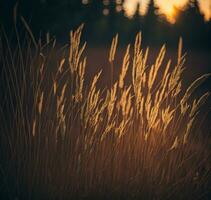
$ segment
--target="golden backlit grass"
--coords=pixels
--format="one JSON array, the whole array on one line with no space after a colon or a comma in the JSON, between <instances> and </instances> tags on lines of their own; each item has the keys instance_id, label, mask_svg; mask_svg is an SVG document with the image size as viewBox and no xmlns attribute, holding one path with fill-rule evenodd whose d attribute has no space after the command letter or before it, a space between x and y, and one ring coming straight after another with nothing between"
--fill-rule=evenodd
<instances>
[{"instance_id":1,"label":"golden backlit grass","mask_svg":"<svg viewBox=\"0 0 211 200\"><path fill-rule=\"evenodd\" d=\"M27 38L25 43L13 49L9 48L9 43L2 41L1 46L6 49L1 55L1 60L5 77L4 82L6 90L5 97L1 107L1 149L2 153L1 172L4 181L1 192L12 198L17 197L21 199L81 199L85 198L114 199L207 199L210 194L210 183L211 173L209 143L198 136L193 132L200 123L200 111L210 95L209 91L196 99L192 98L195 89L211 75L205 74L196 80L185 90L182 86L182 76L184 69L185 57L182 51L182 40L179 41L177 64L173 67L170 60L164 65L166 46L162 47L153 65L148 65L149 48L142 49L141 42L141 34L137 34L134 45L128 45L123 59L120 75L116 81L113 75L114 64L118 43L118 35L114 37L109 54L109 61L112 75L103 74L103 70L96 72L91 81L86 78L87 66L87 58L83 55L87 43L80 45L81 34L83 25L75 31L70 33L70 44L66 47L58 50L55 46L55 40L48 38L46 44ZM98 82L102 76L108 76L108 85L102 85ZM5 114L5 110L10 111L10 114Z\"/></svg>"}]
</instances>

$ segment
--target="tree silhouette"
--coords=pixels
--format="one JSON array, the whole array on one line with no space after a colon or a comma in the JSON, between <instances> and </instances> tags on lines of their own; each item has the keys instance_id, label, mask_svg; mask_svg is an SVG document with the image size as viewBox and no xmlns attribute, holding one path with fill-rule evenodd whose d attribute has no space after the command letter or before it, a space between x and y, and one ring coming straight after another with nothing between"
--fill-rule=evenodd
<instances>
[{"instance_id":1,"label":"tree silhouette","mask_svg":"<svg viewBox=\"0 0 211 200\"><path fill-rule=\"evenodd\" d=\"M185 11L181 11L176 23L177 29L178 34L182 35L185 39L189 46L190 45L196 45L200 46L205 43L206 33L206 28L204 19L204 15L200 12L199 3L197 0L189 0L185 9L183 10Z\"/></svg>"},{"instance_id":2,"label":"tree silhouette","mask_svg":"<svg viewBox=\"0 0 211 200\"><path fill-rule=\"evenodd\" d=\"M125 17L125 9L124 11L125 0L122 0L120 4L118 5L122 8L121 9L119 12L119 16L126 18Z\"/></svg>"},{"instance_id":3,"label":"tree silhouette","mask_svg":"<svg viewBox=\"0 0 211 200\"><path fill-rule=\"evenodd\" d=\"M116 13L116 23L115 28L116 26L116 32L120 33L119 38L120 42L125 43L125 42L130 40L131 36L131 32L133 28L133 21L127 17L126 18L125 6L124 8L125 2L125 0L120 1L117 5L119 9Z\"/></svg>"},{"instance_id":4,"label":"tree silhouette","mask_svg":"<svg viewBox=\"0 0 211 200\"><path fill-rule=\"evenodd\" d=\"M142 26L142 16L140 14L140 9L141 5L140 2L138 2L136 7L136 11L133 17L133 32L136 34L141 30Z\"/></svg>"},{"instance_id":5,"label":"tree silhouette","mask_svg":"<svg viewBox=\"0 0 211 200\"><path fill-rule=\"evenodd\" d=\"M147 10L144 21L144 29L145 37L146 39L152 41L150 42L155 42L156 40L156 34L159 16L158 15L158 9L155 5L155 4L154 0L150 0L150 2L149 2Z\"/></svg>"},{"instance_id":6,"label":"tree silhouette","mask_svg":"<svg viewBox=\"0 0 211 200\"><path fill-rule=\"evenodd\" d=\"M87 6L86 7L86 12L85 16L86 20L86 26L88 30L87 33L93 37L94 40L96 33L97 32L98 32L97 26L99 25L97 24L101 19L102 21L103 14L103 10L104 6L102 1L96 0L90 0Z\"/></svg>"},{"instance_id":7,"label":"tree silhouette","mask_svg":"<svg viewBox=\"0 0 211 200\"><path fill-rule=\"evenodd\" d=\"M179 36L183 37L187 44L194 46L211 48L211 42L210 38L211 32L211 22L204 22L204 16L200 11L199 0L189 0L184 9L177 9L177 14L176 23L172 24L167 21L165 15L158 14L158 7L156 7L155 0L149 0L146 14L142 17L139 12L141 6L140 1L137 5L135 14L132 18L128 18L124 9L125 0L86 0L86 2L81 0L2 0L0 2L0 23L4 24L4 28L10 32L14 26L13 9L18 1L18 14L24 17L30 26L34 34L40 36L40 32L45 32L49 31L62 39L68 33L70 29L74 29L82 23L86 23L84 35L94 41L99 42L103 41L107 42L107 40L114 36L115 33L120 33L120 41L125 43L130 41L138 31L142 30L145 42L153 44L167 42L172 42L177 41Z\"/></svg>"},{"instance_id":8,"label":"tree silhouette","mask_svg":"<svg viewBox=\"0 0 211 200\"><path fill-rule=\"evenodd\" d=\"M155 5L155 4L154 0L150 0L149 4L148 5L147 14L146 12L145 19L146 23L148 22L152 24L155 24L156 23L158 19L158 15L157 13L158 9Z\"/></svg>"},{"instance_id":9,"label":"tree silhouette","mask_svg":"<svg viewBox=\"0 0 211 200\"><path fill-rule=\"evenodd\" d=\"M116 31L117 16L116 9L116 1L114 0L110 0L109 3L108 8L109 12L108 19L108 23L109 33L110 37L113 37Z\"/></svg>"}]
</instances>

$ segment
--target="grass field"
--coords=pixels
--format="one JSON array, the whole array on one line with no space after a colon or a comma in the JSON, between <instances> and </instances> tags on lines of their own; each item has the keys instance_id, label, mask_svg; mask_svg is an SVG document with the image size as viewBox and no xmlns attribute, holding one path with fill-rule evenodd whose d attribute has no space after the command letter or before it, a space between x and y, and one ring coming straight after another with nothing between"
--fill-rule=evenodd
<instances>
[{"instance_id":1,"label":"grass field","mask_svg":"<svg viewBox=\"0 0 211 200\"><path fill-rule=\"evenodd\" d=\"M179 40L178 51L167 50L165 45L159 50L142 49L141 42L141 34L137 34L134 44L130 44L123 50L118 51L118 36L114 37L110 50L102 49L86 49L86 45L80 42L82 27L70 33L70 44L65 48L57 48L54 40L48 40L45 44L35 42L33 37L29 37L14 49L1 37L1 46L2 80L0 142L0 193L3 199L135 199L195 199L209 199L211 195L211 163L209 114L210 110L210 89L208 84L211 76L210 71L209 54L193 52L185 57L182 47L182 39Z\"/></svg>"}]
</instances>

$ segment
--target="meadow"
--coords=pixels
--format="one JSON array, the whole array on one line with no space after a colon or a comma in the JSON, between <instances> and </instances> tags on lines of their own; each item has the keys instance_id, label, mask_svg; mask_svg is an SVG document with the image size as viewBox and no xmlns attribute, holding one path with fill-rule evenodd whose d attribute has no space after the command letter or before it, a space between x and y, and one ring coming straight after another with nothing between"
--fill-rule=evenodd
<instances>
[{"instance_id":1,"label":"meadow","mask_svg":"<svg viewBox=\"0 0 211 200\"><path fill-rule=\"evenodd\" d=\"M87 58L86 43L81 42L83 25L76 30L70 32L70 41L66 46L58 48L55 40L47 35L44 43L42 40L36 41L29 29L24 40L18 40L16 48L11 48L9 41L2 34L0 44L1 53L0 62L2 66L1 76L0 139L0 193L3 199L133 199L177 199L194 200L201 199L208 200L211 196L211 162L209 113L210 115L210 92L206 88L199 91L202 85L211 78L211 74L207 73L191 78L187 76L186 67L186 55L183 51L183 42L181 38L178 43L178 51L168 54L166 45L162 46L156 55L150 56L151 51L150 47L142 48L142 34L138 33L133 44L129 44L119 55L118 48L118 34L113 38L110 50L103 55L107 60L105 65L97 67L98 63L103 61L98 53Z\"/></svg>"}]
</instances>

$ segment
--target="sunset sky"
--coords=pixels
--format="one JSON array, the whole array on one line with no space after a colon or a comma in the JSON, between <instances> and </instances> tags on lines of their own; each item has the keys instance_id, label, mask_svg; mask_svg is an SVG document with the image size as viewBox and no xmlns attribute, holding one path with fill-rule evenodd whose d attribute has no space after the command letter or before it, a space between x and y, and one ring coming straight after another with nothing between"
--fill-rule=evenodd
<instances>
[{"instance_id":1,"label":"sunset sky","mask_svg":"<svg viewBox=\"0 0 211 200\"><path fill-rule=\"evenodd\" d=\"M157 5L160 9L160 12L164 13L170 20L173 20L175 15L176 15L174 7L182 7L189 1L187 0L155 0L155 1ZM137 2L140 2L141 4L141 12L144 13L146 9L147 3L148 5L149 0L126 0L126 4L125 5L127 9L129 14L133 13L136 7ZM211 18L211 0L199 0L201 10L205 15L206 19L207 19Z\"/></svg>"}]
</instances>

